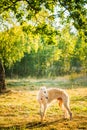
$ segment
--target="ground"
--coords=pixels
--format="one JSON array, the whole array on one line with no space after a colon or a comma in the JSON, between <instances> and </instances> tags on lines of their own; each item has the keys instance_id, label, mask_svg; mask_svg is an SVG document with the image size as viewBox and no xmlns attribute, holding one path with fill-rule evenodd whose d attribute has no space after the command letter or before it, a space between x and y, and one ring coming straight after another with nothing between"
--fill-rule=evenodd
<instances>
[{"instance_id":1,"label":"ground","mask_svg":"<svg viewBox=\"0 0 87 130\"><path fill-rule=\"evenodd\" d=\"M78 80L76 78L75 82L71 82L70 79L64 80L65 78L59 80L59 78L55 79L34 79L29 81L29 79L20 79L13 80L7 79L7 83L9 87L8 87L11 91L7 93L3 94L0 95L0 130L43 130L41 129L46 130L87 130L87 94L86 79L84 79L85 84L83 84L82 79L82 78ZM46 117L43 123L40 122L39 109L39 105L36 98L38 90L42 85L46 85L48 87L59 87L60 85L60 88L66 89L70 97L70 107L73 114L73 119L71 120L67 119L63 119L63 114L60 108L59 107L57 102L53 102L47 111ZM78 85L78 81L80 81L79 83Z\"/></svg>"}]
</instances>

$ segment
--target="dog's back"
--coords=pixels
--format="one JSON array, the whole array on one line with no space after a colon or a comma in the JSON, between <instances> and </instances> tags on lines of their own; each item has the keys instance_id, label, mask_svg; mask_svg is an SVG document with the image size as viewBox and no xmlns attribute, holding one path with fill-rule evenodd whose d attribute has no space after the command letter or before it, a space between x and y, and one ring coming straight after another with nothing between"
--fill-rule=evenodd
<instances>
[{"instance_id":1,"label":"dog's back","mask_svg":"<svg viewBox=\"0 0 87 130\"><path fill-rule=\"evenodd\" d=\"M49 88L51 89L47 89L48 95L48 102L51 102L53 100L62 98L60 99L63 99L64 97L64 100L66 96L68 99L68 95L65 91L65 90L57 88Z\"/></svg>"}]
</instances>

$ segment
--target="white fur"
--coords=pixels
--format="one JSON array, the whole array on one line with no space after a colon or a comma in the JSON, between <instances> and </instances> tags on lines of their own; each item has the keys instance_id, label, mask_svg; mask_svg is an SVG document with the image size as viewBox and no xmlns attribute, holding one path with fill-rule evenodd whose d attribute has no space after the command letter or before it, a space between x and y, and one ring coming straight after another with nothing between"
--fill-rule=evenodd
<instances>
[{"instance_id":1,"label":"white fur","mask_svg":"<svg viewBox=\"0 0 87 130\"><path fill-rule=\"evenodd\" d=\"M59 106L63 109L64 113L64 117L67 118L69 114L70 118L71 119L72 119L72 115L71 111L69 107L69 96L68 95L63 89L55 88L46 89L46 87L41 87L38 93L38 94L37 98L40 105L40 111L41 121L43 121L44 115L45 115L48 104L52 102L53 100L57 99L59 102Z\"/></svg>"}]
</instances>

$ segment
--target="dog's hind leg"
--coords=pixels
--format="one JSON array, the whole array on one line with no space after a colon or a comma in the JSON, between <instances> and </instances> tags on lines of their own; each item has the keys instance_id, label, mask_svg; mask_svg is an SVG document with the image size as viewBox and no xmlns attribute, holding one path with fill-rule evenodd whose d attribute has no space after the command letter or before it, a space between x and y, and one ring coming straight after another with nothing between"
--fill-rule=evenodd
<instances>
[{"instance_id":1,"label":"dog's hind leg","mask_svg":"<svg viewBox=\"0 0 87 130\"><path fill-rule=\"evenodd\" d=\"M72 118L72 114L68 104L68 102L64 102L64 106L68 112L70 116L70 121Z\"/></svg>"},{"instance_id":2,"label":"dog's hind leg","mask_svg":"<svg viewBox=\"0 0 87 130\"><path fill-rule=\"evenodd\" d=\"M65 119L69 117L69 113L68 112L64 106L64 105L62 105L63 107L62 108L64 113L64 117Z\"/></svg>"},{"instance_id":3,"label":"dog's hind leg","mask_svg":"<svg viewBox=\"0 0 87 130\"><path fill-rule=\"evenodd\" d=\"M64 114L64 118L67 118L68 114L63 104L63 102L62 98L60 98L58 99L60 108L62 109Z\"/></svg>"}]
</instances>

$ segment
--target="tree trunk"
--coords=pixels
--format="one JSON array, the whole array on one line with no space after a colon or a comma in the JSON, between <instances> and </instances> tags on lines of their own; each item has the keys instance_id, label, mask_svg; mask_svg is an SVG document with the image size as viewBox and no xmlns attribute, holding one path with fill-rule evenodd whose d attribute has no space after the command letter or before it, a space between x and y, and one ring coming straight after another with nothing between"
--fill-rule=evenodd
<instances>
[{"instance_id":1,"label":"tree trunk","mask_svg":"<svg viewBox=\"0 0 87 130\"><path fill-rule=\"evenodd\" d=\"M2 61L0 59L0 93L6 90L5 77L5 71Z\"/></svg>"}]
</instances>

